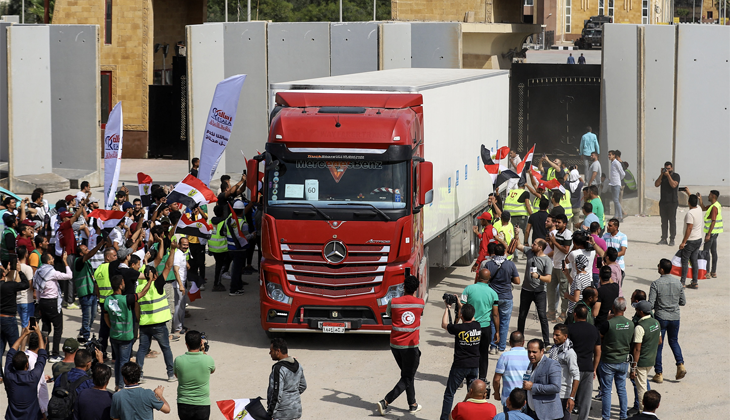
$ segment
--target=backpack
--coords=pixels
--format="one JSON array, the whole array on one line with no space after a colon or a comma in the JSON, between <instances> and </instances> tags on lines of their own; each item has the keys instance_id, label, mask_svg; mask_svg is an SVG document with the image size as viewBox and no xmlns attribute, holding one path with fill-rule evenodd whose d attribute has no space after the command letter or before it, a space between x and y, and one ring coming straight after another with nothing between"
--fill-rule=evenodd
<instances>
[{"instance_id":1,"label":"backpack","mask_svg":"<svg viewBox=\"0 0 730 420\"><path fill-rule=\"evenodd\" d=\"M73 418L73 410L77 395L76 390L79 386L90 378L88 375L84 375L73 383L69 383L68 378L68 372L64 372L57 380L53 390L52 395L48 404L48 409L47 416L48 420L68 420Z\"/></svg>"}]
</instances>

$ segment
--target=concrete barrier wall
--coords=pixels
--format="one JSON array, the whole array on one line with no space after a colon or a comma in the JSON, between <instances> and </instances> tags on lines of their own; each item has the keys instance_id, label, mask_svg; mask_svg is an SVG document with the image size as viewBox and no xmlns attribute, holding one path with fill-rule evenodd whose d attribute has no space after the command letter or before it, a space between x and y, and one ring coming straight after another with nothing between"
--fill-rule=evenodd
<instances>
[{"instance_id":1,"label":"concrete barrier wall","mask_svg":"<svg viewBox=\"0 0 730 420\"><path fill-rule=\"evenodd\" d=\"M678 29L677 54L677 86L675 148L676 170L681 176L681 184L703 186L727 185L730 181L730 166L727 161L730 153L730 27L713 25L680 25Z\"/></svg>"},{"instance_id":2,"label":"concrete barrier wall","mask_svg":"<svg viewBox=\"0 0 730 420\"><path fill-rule=\"evenodd\" d=\"M268 23L268 73L269 83L274 83L330 76L330 49L329 32L330 24L326 22L313 22L309 23L298 22L294 23Z\"/></svg>"},{"instance_id":3,"label":"concrete barrier wall","mask_svg":"<svg viewBox=\"0 0 730 420\"><path fill-rule=\"evenodd\" d=\"M8 85L7 80L8 76L7 69L7 29L12 23L0 22L0 162L9 162L8 125Z\"/></svg>"},{"instance_id":4,"label":"concrete barrier wall","mask_svg":"<svg viewBox=\"0 0 730 420\"><path fill-rule=\"evenodd\" d=\"M101 150L99 117L100 119L100 77L98 55L98 26L94 25L49 25L50 47L51 104L52 124L52 155L54 172L69 179L86 179L94 185L100 185Z\"/></svg>"},{"instance_id":5,"label":"concrete barrier wall","mask_svg":"<svg viewBox=\"0 0 730 420\"><path fill-rule=\"evenodd\" d=\"M411 23L390 22L388 23L382 23L380 27L380 62L379 69L384 70L400 68L411 68Z\"/></svg>"},{"instance_id":6,"label":"concrete barrier wall","mask_svg":"<svg viewBox=\"0 0 730 420\"><path fill-rule=\"evenodd\" d=\"M330 30L330 72L332 76L373 71L379 70L379 24L375 22L353 22L351 23L331 23Z\"/></svg>"},{"instance_id":7,"label":"concrete barrier wall","mask_svg":"<svg viewBox=\"0 0 730 420\"><path fill-rule=\"evenodd\" d=\"M411 64L413 68L462 68L461 23L423 22L411 22L411 53L412 55Z\"/></svg>"},{"instance_id":8,"label":"concrete barrier wall","mask_svg":"<svg viewBox=\"0 0 730 420\"><path fill-rule=\"evenodd\" d=\"M654 186L654 182L660 175L660 171L666 161L673 161L674 104L676 25L648 25L643 27L644 101L644 155L642 172L645 191L645 197L658 201L660 197L660 190ZM634 175L640 175L634 171Z\"/></svg>"},{"instance_id":9,"label":"concrete barrier wall","mask_svg":"<svg viewBox=\"0 0 730 420\"><path fill-rule=\"evenodd\" d=\"M225 59L224 68L225 78L240 74L246 74L247 76L242 89L235 123L226 152L226 170L231 173L236 172L240 173L244 167L244 162L241 150L245 153L247 158L254 157L257 149L263 152L268 133L268 98L267 65L267 22L224 23L224 45Z\"/></svg>"},{"instance_id":10,"label":"concrete barrier wall","mask_svg":"<svg viewBox=\"0 0 730 420\"><path fill-rule=\"evenodd\" d=\"M8 31L8 86L10 173L10 188L14 189L14 177L52 172L52 128L51 83L50 34L48 26L27 26L13 25Z\"/></svg>"}]
</instances>

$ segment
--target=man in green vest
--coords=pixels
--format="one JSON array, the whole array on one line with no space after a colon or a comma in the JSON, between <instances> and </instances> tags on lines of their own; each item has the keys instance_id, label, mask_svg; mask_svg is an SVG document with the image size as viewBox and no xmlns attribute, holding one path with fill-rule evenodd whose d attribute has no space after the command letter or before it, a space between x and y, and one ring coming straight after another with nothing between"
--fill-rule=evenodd
<instances>
[{"instance_id":1,"label":"man in green vest","mask_svg":"<svg viewBox=\"0 0 730 420\"><path fill-rule=\"evenodd\" d=\"M99 304L102 309L104 308L105 299L113 293L113 291L110 280L112 275L112 272L110 264L116 262L117 258L117 253L115 249L109 246L104 253L104 263L100 265L97 268L94 273L94 277L97 287ZM102 346L101 350L105 359L108 345L108 339L110 334L110 330L105 322L100 322L99 336L99 340Z\"/></svg>"},{"instance_id":2,"label":"man in green vest","mask_svg":"<svg viewBox=\"0 0 730 420\"><path fill-rule=\"evenodd\" d=\"M718 201L720 194L718 190L711 190L708 197L709 205L705 206L702 201L701 194L699 197L699 204L705 213L704 218L704 226L703 231L705 235L704 241L705 241L703 251L710 251L711 262L708 266L712 268L707 273L706 278L717 278L716 272L718 259L717 248L717 239L719 234L723 232L722 207Z\"/></svg>"},{"instance_id":3,"label":"man in green vest","mask_svg":"<svg viewBox=\"0 0 730 420\"><path fill-rule=\"evenodd\" d=\"M517 187L508 192L504 204L504 210L510 213L513 226L516 226L525 231L527 219L533 212L529 199L530 194L525 189L525 184L521 180Z\"/></svg>"},{"instance_id":4,"label":"man in green vest","mask_svg":"<svg viewBox=\"0 0 730 420\"><path fill-rule=\"evenodd\" d=\"M637 400L639 404L638 412L628 414L636 414L643 411L643 407L642 400L647 388L648 373L654 365L656 357L658 346L661 341L661 329L658 321L651 316L652 306L647 300L638 301L635 307L636 315L639 319L635 326L633 340L632 360L630 378L634 381L638 392Z\"/></svg>"},{"instance_id":5,"label":"man in green vest","mask_svg":"<svg viewBox=\"0 0 730 420\"><path fill-rule=\"evenodd\" d=\"M10 256L15 254L16 239L18 235L17 230L18 221L14 214L7 212L3 216L5 227L0 238L0 262L7 267L10 260Z\"/></svg>"},{"instance_id":6,"label":"man in green vest","mask_svg":"<svg viewBox=\"0 0 730 420\"><path fill-rule=\"evenodd\" d=\"M87 246L82 244L77 247L77 257L73 263L72 268L74 287L79 300L82 313L82 322L77 341L83 344L89 340L91 328L95 318L99 292L94 277L94 271L89 261L105 244L109 245L108 241L99 241L93 249L89 250Z\"/></svg>"},{"instance_id":7,"label":"man in green vest","mask_svg":"<svg viewBox=\"0 0 730 420\"><path fill-rule=\"evenodd\" d=\"M230 262L227 243L227 235L226 226L227 218L223 216L223 210L221 206L214 206L214 216L211 220L211 223L214 227L211 237L208 241L208 247L209 255L213 256L215 260L215 270L213 291L217 292L226 291L226 287L221 284L221 276L225 268L229 266Z\"/></svg>"},{"instance_id":8,"label":"man in green vest","mask_svg":"<svg viewBox=\"0 0 730 420\"><path fill-rule=\"evenodd\" d=\"M619 297L614 300L613 309L614 317L600 325L600 331L602 338L602 344L601 361L599 366L602 404L602 419L608 419L611 415L611 398L613 382L615 382L619 399L619 419L627 419L627 408L626 377L629 366L627 360L631 347L631 343L635 329L632 321L624 316L626 308L626 299Z\"/></svg>"},{"instance_id":9,"label":"man in green vest","mask_svg":"<svg viewBox=\"0 0 730 420\"><path fill-rule=\"evenodd\" d=\"M149 251L150 257L155 261L148 261L144 271L144 279L139 279L137 289L139 293L154 282L154 287L150 288L149 292L138 300L139 314L139 347L136 356L136 361L142 369L146 358L149 351L152 339L155 339L161 348L165 362L169 382L175 381L173 365L174 361L169 342L169 331L166 324L172 317L164 290L166 279L173 266L174 258L168 258L162 270L158 275L156 268L161 263L164 252L164 242L160 242L160 253L153 249ZM177 248L175 241L170 243L171 251L173 255Z\"/></svg>"}]
</instances>

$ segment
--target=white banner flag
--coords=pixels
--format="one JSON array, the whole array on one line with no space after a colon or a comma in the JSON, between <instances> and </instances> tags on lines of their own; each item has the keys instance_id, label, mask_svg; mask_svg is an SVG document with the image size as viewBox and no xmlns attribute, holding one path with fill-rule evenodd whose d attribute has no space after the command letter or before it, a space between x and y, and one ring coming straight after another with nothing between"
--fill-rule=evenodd
<instances>
[{"instance_id":1,"label":"white banner flag","mask_svg":"<svg viewBox=\"0 0 730 420\"><path fill-rule=\"evenodd\" d=\"M104 159L105 165L104 188L104 201L106 205L106 209L110 209L114 203L115 199L115 195L119 179L122 153L123 120L122 109L122 104L120 100L114 107L110 113L104 132Z\"/></svg>"},{"instance_id":2,"label":"white banner flag","mask_svg":"<svg viewBox=\"0 0 730 420\"><path fill-rule=\"evenodd\" d=\"M247 75L236 75L224 80L217 85L209 112L200 154L200 165L198 173L198 177L205 185L209 186L225 149L231 134L237 110L241 89Z\"/></svg>"}]
</instances>

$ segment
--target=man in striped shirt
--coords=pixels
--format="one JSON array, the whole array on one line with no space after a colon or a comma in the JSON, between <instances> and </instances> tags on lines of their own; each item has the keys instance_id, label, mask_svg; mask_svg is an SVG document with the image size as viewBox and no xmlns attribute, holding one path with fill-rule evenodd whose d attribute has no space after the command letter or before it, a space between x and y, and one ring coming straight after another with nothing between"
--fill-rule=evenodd
<instances>
[{"instance_id":1,"label":"man in striped shirt","mask_svg":"<svg viewBox=\"0 0 730 420\"><path fill-rule=\"evenodd\" d=\"M511 349L501 355L497 363L493 379L494 399L502 402L503 411L507 413L506 403L509 396L513 389L517 388L521 388L523 377L529 366L529 360L526 349L524 347L524 336L520 331L515 331L510 334L509 342ZM500 390L500 381L504 381L504 387Z\"/></svg>"}]
</instances>

